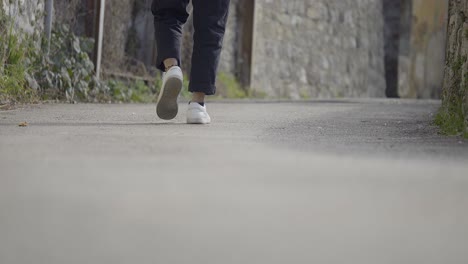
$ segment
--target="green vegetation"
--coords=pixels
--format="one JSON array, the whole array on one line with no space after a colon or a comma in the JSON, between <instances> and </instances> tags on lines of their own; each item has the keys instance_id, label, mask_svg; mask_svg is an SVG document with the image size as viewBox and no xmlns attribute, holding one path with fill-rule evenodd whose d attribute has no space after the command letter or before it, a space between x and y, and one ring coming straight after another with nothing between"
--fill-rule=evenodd
<instances>
[{"instance_id":1,"label":"green vegetation","mask_svg":"<svg viewBox=\"0 0 468 264\"><path fill-rule=\"evenodd\" d=\"M94 74L94 65L90 59L87 52L82 49L81 40L71 32L67 26L61 25L55 25L51 39L50 53L48 57L43 51L45 49L35 49L36 53L32 62L33 72L33 76L39 85L41 98L43 99L66 100L70 102L79 101L95 101L99 98L105 97L105 95L108 91L108 87L103 83L97 80ZM45 40L43 39L43 48L45 45Z\"/></svg>"},{"instance_id":2,"label":"green vegetation","mask_svg":"<svg viewBox=\"0 0 468 264\"><path fill-rule=\"evenodd\" d=\"M454 60L451 66L452 74L450 87L444 91L443 98L443 104L435 119L435 124L441 128L441 132L446 135L460 135L468 139L468 105L466 105L468 92L468 73L465 74L464 78L464 83L462 83L462 71L463 67L467 61L467 56L460 56Z\"/></svg>"},{"instance_id":3,"label":"green vegetation","mask_svg":"<svg viewBox=\"0 0 468 264\"><path fill-rule=\"evenodd\" d=\"M134 103L148 103L155 102L156 98L154 89L153 90L141 80L138 80L134 82L125 82L118 80L111 80L107 83L110 90L110 96L109 101L115 102Z\"/></svg>"},{"instance_id":4,"label":"green vegetation","mask_svg":"<svg viewBox=\"0 0 468 264\"><path fill-rule=\"evenodd\" d=\"M301 90L299 93L300 98L304 100L307 100L311 98L308 92L304 90Z\"/></svg>"},{"instance_id":5,"label":"green vegetation","mask_svg":"<svg viewBox=\"0 0 468 264\"><path fill-rule=\"evenodd\" d=\"M463 106L461 102L452 103L447 106L443 106L440 110L435 119L435 124L439 126L443 134L448 135L461 135L468 139L468 133L467 128L468 124L464 116L463 111Z\"/></svg>"},{"instance_id":6,"label":"green vegetation","mask_svg":"<svg viewBox=\"0 0 468 264\"><path fill-rule=\"evenodd\" d=\"M14 20L2 11L0 15L1 24L5 26L0 29L0 104L30 103L40 100L66 100L70 102L79 101L95 101L106 96L108 89L105 83L97 81L93 73L94 67L86 51L82 50L81 40L76 36L64 25L55 25L51 37L50 54L46 52L46 41L39 30L31 33L26 33L21 29L14 26Z\"/></svg>"},{"instance_id":7,"label":"green vegetation","mask_svg":"<svg viewBox=\"0 0 468 264\"><path fill-rule=\"evenodd\" d=\"M188 89L189 89L189 78L188 76L184 76L183 88L182 89L181 93L181 97L185 99L186 100L190 100L191 96L191 94ZM160 83L160 85L158 87L158 92L159 94L160 86L162 86L162 83Z\"/></svg>"},{"instance_id":8,"label":"green vegetation","mask_svg":"<svg viewBox=\"0 0 468 264\"><path fill-rule=\"evenodd\" d=\"M217 79L217 97L220 98L227 98L240 99L248 97L249 95L241 86L234 76L224 73L219 73Z\"/></svg>"},{"instance_id":9,"label":"green vegetation","mask_svg":"<svg viewBox=\"0 0 468 264\"><path fill-rule=\"evenodd\" d=\"M26 62L30 54L31 48L29 38L23 41L14 33L12 21L0 10L0 23L3 27L0 27L0 103L5 102L27 102L29 103L37 101L37 92L33 89L27 89L31 85L33 80L28 73L28 64Z\"/></svg>"}]
</instances>

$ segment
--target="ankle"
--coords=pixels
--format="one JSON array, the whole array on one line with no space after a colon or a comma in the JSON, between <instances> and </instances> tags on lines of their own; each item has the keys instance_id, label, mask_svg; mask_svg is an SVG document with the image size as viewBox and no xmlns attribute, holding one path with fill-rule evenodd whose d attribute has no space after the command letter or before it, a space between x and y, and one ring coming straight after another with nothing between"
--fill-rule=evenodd
<instances>
[{"instance_id":1,"label":"ankle","mask_svg":"<svg viewBox=\"0 0 468 264\"><path fill-rule=\"evenodd\" d=\"M192 97L191 102L202 103L206 102L205 101L205 93L198 92L194 92L193 94L192 92Z\"/></svg>"},{"instance_id":2,"label":"ankle","mask_svg":"<svg viewBox=\"0 0 468 264\"><path fill-rule=\"evenodd\" d=\"M164 60L163 65L164 63L165 70L166 72L171 68L175 66L178 66L178 62L177 59L173 58L169 58L169 59Z\"/></svg>"}]
</instances>

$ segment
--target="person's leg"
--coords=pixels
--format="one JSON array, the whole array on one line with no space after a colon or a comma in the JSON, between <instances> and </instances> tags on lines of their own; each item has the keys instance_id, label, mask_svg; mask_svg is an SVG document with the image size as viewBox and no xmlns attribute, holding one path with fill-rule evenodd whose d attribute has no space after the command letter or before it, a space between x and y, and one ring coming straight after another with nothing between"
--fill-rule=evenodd
<instances>
[{"instance_id":1,"label":"person's leg","mask_svg":"<svg viewBox=\"0 0 468 264\"><path fill-rule=\"evenodd\" d=\"M216 91L215 83L216 79L216 73L218 66L228 14L229 4L230 0L192 0L193 5L194 33L194 45L192 57L192 65L189 89L192 94L192 102L204 102L205 95L213 95Z\"/></svg>"},{"instance_id":2,"label":"person's leg","mask_svg":"<svg viewBox=\"0 0 468 264\"><path fill-rule=\"evenodd\" d=\"M229 8L229 0L192 0L193 5L194 25L194 47L192 57L192 66L189 90L192 94L192 101L189 105L187 113L187 123L192 124L207 124L211 122L211 118L208 114L204 103L205 95L213 95L216 91L215 83L216 79L216 73L220 57Z\"/></svg>"},{"instance_id":3,"label":"person's leg","mask_svg":"<svg viewBox=\"0 0 468 264\"><path fill-rule=\"evenodd\" d=\"M157 49L157 66L161 71L165 71L172 66L180 65L180 54L181 46L182 28L188 17L188 14L186 10L189 0L153 0L152 5L152 10L154 17L155 34Z\"/></svg>"},{"instance_id":4,"label":"person's leg","mask_svg":"<svg viewBox=\"0 0 468 264\"><path fill-rule=\"evenodd\" d=\"M182 31L182 27L188 17L186 9L189 0L153 0L152 7L152 11L154 15L154 20L157 50L157 67L164 72L161 89L160 88L156 109L157 115L162 119L169 120L175 118L178 112L178 97L183 86L183 75L180 66L180 55Z\"/></svg>"}]
</instances>

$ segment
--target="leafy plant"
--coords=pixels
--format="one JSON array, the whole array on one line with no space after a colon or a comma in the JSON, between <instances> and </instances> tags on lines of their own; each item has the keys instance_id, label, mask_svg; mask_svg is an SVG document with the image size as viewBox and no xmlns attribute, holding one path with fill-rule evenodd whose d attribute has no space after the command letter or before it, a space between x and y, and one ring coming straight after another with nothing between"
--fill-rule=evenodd
<instances>
[{"instance_id":1,"label":"leafy plant","mask_svg":"<svg viewBox=\"0 0 468 264\"><path fill-rule=\"evenodd\" d=\"M13 17L7 14L0 8L0 53L0 103L33 102L40 96L43 99L65 99L71 102L76 100L83 101L96 101L106 97L108 89L104 83L97 80L94 75L94 66L88 56L87 52L82 49L84 45L88 50L91 44L82 45L78 37L73 34L66 25L55 24L51 37L50 54L45 53L46 40L38 27L32 32L25 33L20 27L14 26L15 22ZM43 17L38 15L37 20Z\"/></svg>"},{"instance_id":2,"label":"leafy plant","mask_svg":"<svg viewBox=\"0 0 468 264\"><path fill-rule=\"evenodd\" d=\"M87 52L83 51L80 38L73 34L66 25L55 25L51 37L50 53L48 55L44 53L44 49L37 49L32 63L34 68L34 77L40 86L41 96L45 99L65 99L71 102L76 100L81 101L94 101L102 95L108 92L108 87L97 79L94 74L94 65L90 59ZM45 39L42 40L43 48L45 45Z\"/></svg>"},{"instance_id":3,"label":"leafy plant","mask_svg":"<svg viewBox=\"0 0 468 264\"><path fill-rule=\"evenodd\" d=\"M32 84L33 80L27 72L28 68L25 62L29 56L31 40L29 38L21 39L14 30L12 19L8 16L6 16L2 9L0 12L0 23L4 27L0 27L0 104L22 102L34 102L37 98L36 91L27 87Z\"/></svg>"},{"instance_id":4,"label":"leafy plant","mask_svg":"<svg viewBox=\"0 0 468 264\"><path fill-rule=\"evenodd\" d=\"M140 80L133 82L126 82L119 80L109 80L107 84L110 91L111 101L115 102L130 103L146 103L155 102L156 96L154 90L144 82Z\"/></svg>"}]
</instances>

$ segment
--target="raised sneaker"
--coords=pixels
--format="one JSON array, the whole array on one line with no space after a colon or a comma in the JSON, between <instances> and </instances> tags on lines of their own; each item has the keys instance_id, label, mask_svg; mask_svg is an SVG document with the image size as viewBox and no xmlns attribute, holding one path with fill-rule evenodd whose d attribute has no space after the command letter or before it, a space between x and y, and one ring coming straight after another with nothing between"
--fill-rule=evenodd
<instances>
[{"instance_id":1,"label":"raised sneaker","mask_svg":"<svg viewBox=\"0 0 468 264\"><path fill-rule=\"evenodd\" d=\"M190 124L209 124L211 121L211 119L207 112L205 104L202 104L194 102L190 102L188 107L187 116L187 123Z\"/></svg>"},{"instance_id":2,"label":"raised sneaker","mask_svg":"<svg viewBox=\"0 0 468 264\"><path fill-rule=\"evenodd\" d=\"M158 97L156 111L158 116L162 119L166 120L170 120L176 117L178 112L178 103L177 101L183 85L183 75L181 69L177 66L173 66L163 74L163 81L161 90Z\"/></svg>"}]
</instances>

